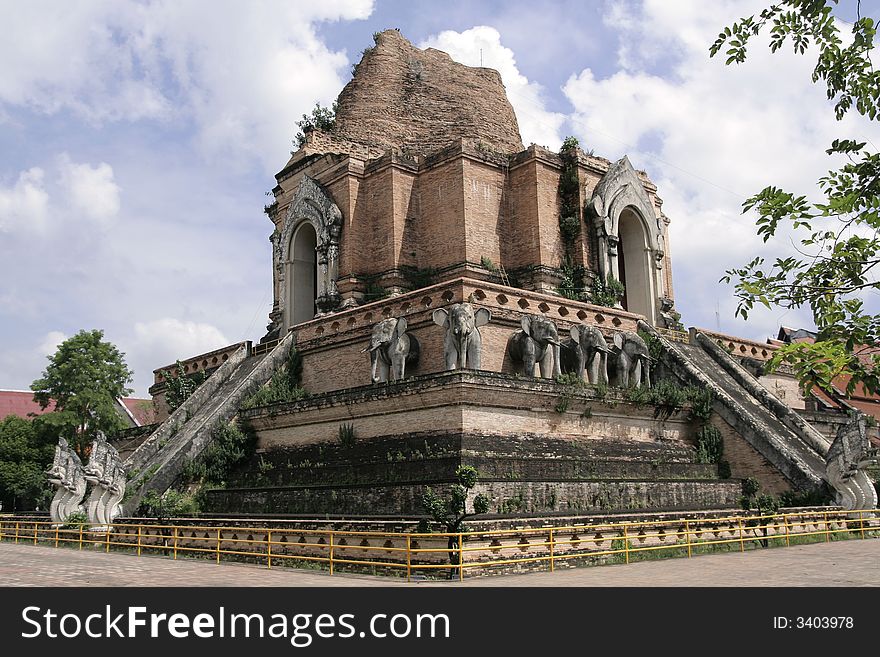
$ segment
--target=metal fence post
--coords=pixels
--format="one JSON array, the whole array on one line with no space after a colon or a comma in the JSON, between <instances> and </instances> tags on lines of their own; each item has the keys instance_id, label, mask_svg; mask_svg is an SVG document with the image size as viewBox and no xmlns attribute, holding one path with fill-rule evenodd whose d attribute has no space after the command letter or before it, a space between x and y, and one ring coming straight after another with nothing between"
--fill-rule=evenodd
<instances>
[{"instance_id":1,"label":"metal fence post","mask_svg":"<svg viewBox=\"0 0 880 657\"><path fill-rule=\"evenodd\" d=\"M863 511L859 511L859 518L860 528L861 538L864 539L865 537L865 529L863 517Z\"/></svg>"},{"instance_id":2,"label":"metal fence post","mask_svg":"<svg viewBox=\"0 0 880 657\"><path fill-rule=\"evenodd\" d=\"M623 530L623 535L625 558L625 563L628 564L630 563L629 549L628 532L628 526L624 523Z\"/></svg>"},{"instance_id":3,"label":"metal fence post","mask_svg":"<svg viewBox=\"0 0 880 657\"><path fill-rule=\"evenodd\" d=\"M692 548L690 531L689 520L685 519L685 529L687 548L688 558L691 558L692 554Z\"/></svg>"},{"instance_id":4,"label":"metal fence post","mask_svg":"<svg viewBox=\"0 0 880 657\"><path fill-rule=\"evenodd\" d=\"M329 569L330 575L334 575L334 536L332 530L329 534Z\"/></svg>"},{"instance_id":5,"label":"metal fence post","mask_svg":"<svg viewBox=\"0 0 880 657\"><path fill-rule=\"evenodd\" d=\"M137 544L137 555L141 557L142 545L142 525L138 523L137 529L138 527Z\"/></svg>"},{"instance_id":6,"label":"metal fence post","mask_svg":"<svg viewBox=\"0 0 880 657\"><path fill-rule=\"evenodd\" d=\"M16 521L15 539L15 543L19 543L20 526L20 522Z\"/></svg>"},{"instance_id":7,"label":"metal fence post","mask_svg":"<svg viewBox=\"0 0 880 657\"><path fill-rule=\"evenodd\" d=\"M550 561L550 572L554 572L554 563L555 553L554 546L555 548L554 536L554 532L552 528L549 531L549 539Z\"/></svg>"},{"instance_id":8,"label":"metal fence post","mask_svg":"<svg viewBox=\"0 0 880 657\"><path fill-rule=\"evenodd\" d=\"M221 534L220 527L217 529L216 550L216 563L219 564L220 562Z\"/></svg>"},{"instance_id":9,"label":"metal fence post","mask_svg":"<svg viewBox=\"0 0 880 657\"><path fill-rule=\"evenodd\" d=\"M407 533L406 542L406 562L407 582L411 582L411 535Z\"/></svg>"},{"instance_id":10,"label":"metal fence post","mask_svg":"<svg viewBox=\"0 0 880 657\"><path fill-rule=\"evenodd\" d=\"M83 545L83 526L81 523L79 526L79 549L81 552Z\"/></svg>"},{"instance_id":11,"label":"metal fence post","mask_svg":"<svg viewBox=\"0 0 880 657\"><path fill-rule=\"evenodd\" d=\"M174 537L173 550L173 559L176 560L177 558L178 537L179 533L179 529L176 525L174 528L174 532L173 539Z\"/></svg>"},{"instance_id":12,"label":"metal fence post","mask_svg":"<svg viewBox=\"0 0 880 657\"><path fill-rule=\"evenodd\" d=\"M55 548L58 548L59 544L59 528L56 524L55 531Z\"/></svg>"},{"instance_id":13,"label":"metal fence post","mask_svg":"<svg viewBox=\"0 0 880 657\"><path fill-rule=\"evenodd\" d=\"M34 522L33 527L34 531L33 540L33 544L36 545L38 541L38 526L37 522Z\"/></svg>"},{"instance_id":14,"label":"metal fence post","mask_svg":"<svg viewBox=\"0 0 880 657\"><path fill-rule=\"evenodd\" d=\"M108 525L105 540L105 553L109 553L110 547L110 535L113 527Z\"/></svg>"},{"instance_id":15,"label":"metal fence post","mask_svg":"<svg viewBox=\"0 0 880 657\"><path fill-rule=\"evenodd\" d=\"M739 520L739 529L741 549L741 552L744 552L744 533L743 520L741 517Z\"/></svg>"},{"instance_id":16,"label":"metal fence post","mask_svg":"<svg viewBox=\"0 0 880 657\"><path fill-rule=\"evenodd\" d=\"M785 533L786 547L790 547L790 535L788 518L787 514L783 514L783 520L785 529Z\"/></svg>"},{"instance_id":17,"label":"metal fence post","mask_svg":"<svg viewBox=\"0 0 880 657\"><path fill-rule=\"evenodd\" d=\"M464 564L463 559L463 534L459 532L458 537L458 541L459 581L463 581L463 568Z\"/></svg>"},{"instance_id":18,"label":"metal fence post","mask_svg":"<svg viewBox=\"0 0 880 657\"><path fill-rule=\"evenodd\" d=\"M830 535L828 519L828 513L824 511L824 515L825 535L826 542L830 542Z\"/></svg>"},{"instance_id":19,"label":"metal fence post","mask_svg":"<svg viewBox=\"0 0 880 657\"><path fill-rule=\"evenodd\" d=\"M272 539L271 541L272 534L271 530L267 530L267 568L271 570L272 564L272 556L271 552L272 544Z\"/></svg>"}]
</instances>

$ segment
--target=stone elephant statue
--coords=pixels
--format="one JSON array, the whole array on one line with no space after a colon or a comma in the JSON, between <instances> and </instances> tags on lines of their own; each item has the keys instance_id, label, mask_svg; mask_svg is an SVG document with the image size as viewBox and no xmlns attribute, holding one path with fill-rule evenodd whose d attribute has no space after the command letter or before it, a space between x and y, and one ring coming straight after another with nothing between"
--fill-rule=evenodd
<instances>
[{"instance_id":1,"label":"stone elephant statue","mask_svg":"<svg viewBox=\"0 0 880 657\"><path fill-rule=\"evenodd\" d=\"M407 320L403 317L398 318L388 318L377 323L373 328L370 345L362 351L369 351L371 360L371 380L375 383L399 380L405 378L406 366L415 366L418 362L420 347L418 340L413 336L406 333L407 327Z\"/></svg>"},{"instance_id":2,"label":"stone elephant statue","mask_svg":"<svg viewBox=\"0 0 880 657\"><path fill-rule=\"evenodd\" d=\"M521 329L514 332L508 343L508 352L515 363L521 364L520 373L533 378L535 363L539 364L540 373L542 378L553 378L561 374L560 350L561 346L556 325L552 320L536 315L525 315L521 321Z\"/></svg>"},{"instance_id":3,"label":"stone elephant statue","mask_svg":"<svg viewBox=\"0 0 880 657\"><path fill-rule=\"evenodd\" d=\"M652 360L646 343L637 333L630 331L622 331L614 334L613 340L616 351L616 363L617 385L624 388L642 386L651 387L650 370Z\"/></svg>"},{"instance_id":4,"label":"stone elephant statue","mask_svg":"<svg viewBox=\"0 0 880 657\"><path fill-rule=\"evenodd\" d=\"M432 315L434 323L445 328L444 351L446 370L465 369L481 369L481 352L482 338L478 327L488 324L492 316L488 309L482 308L475 310L470 303L453 304L449 309L439 308Z\"/></svg>"},{"instance_id":5,"label":"stone elephant statue","mask_svg":"<svg viewBox=\"0 0 880 657\"><path fill-rule=\"evenodd\" d=\"M597 327L578 324L572 326L569 331L570 339L563 343L562 354L562 367L565 372L574 373L581 379L586 379L592 384L608 384L608 376L607 357L614 352L608 346L602 333Z\"/></svg>"}]
</instances>

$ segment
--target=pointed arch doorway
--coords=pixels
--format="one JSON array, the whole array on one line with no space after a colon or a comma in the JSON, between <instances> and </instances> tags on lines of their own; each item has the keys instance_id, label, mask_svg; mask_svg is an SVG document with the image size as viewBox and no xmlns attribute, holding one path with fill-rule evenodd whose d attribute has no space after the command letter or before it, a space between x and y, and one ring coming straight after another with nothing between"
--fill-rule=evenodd
<instances>
[{"instance_id":1,"label":"pointed arch doorway","mask_svg":"<svg viewBox=\"0 0 880 657\"><path fill-rule=\"evenodd\" d=\"M316 255L317 241L317 234L310 221L303 221L292 235L288 251L290 259L287 265L287 280L291 281L288 287L289 297L287 305L289 315L288 325L295 325L313 319L317 312L316 304L317 294L317 259Z\"/></svg>"}]
</instances>

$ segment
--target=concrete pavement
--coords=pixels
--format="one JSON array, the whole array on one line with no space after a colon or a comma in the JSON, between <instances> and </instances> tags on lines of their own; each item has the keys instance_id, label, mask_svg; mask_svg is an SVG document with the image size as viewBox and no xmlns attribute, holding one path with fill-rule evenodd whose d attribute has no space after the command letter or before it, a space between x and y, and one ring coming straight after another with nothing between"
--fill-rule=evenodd
<instances>
[{"instance_id":1,"label":"concrete pavement","mask_svg":"<svg viewBox=\"0 0 880 657\"><path fill-rule=\"evenodd\" d=\"M159 556L141 556L0 542L0 583L4 586L406 586L500 586L504 587L565 586L880 586L880 539L865 539L715 554L598 567L558 568L555 573L546 572L471 578L461 582L418 582L411 584L396 578L342 574L331 576L325 571L311 571L243 564L190 560L175 560Z\"/></svg>"}]
</instances>

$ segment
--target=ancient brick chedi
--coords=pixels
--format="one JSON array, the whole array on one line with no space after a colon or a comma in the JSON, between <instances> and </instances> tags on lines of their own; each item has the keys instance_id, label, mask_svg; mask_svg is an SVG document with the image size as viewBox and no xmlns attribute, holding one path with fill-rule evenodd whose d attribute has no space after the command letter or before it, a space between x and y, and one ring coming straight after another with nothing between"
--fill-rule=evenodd
<instances>
[{"instance_id":1,"label":"ancient brick chedi","mask_svg":"<svg viewBox=\"0 0 880 657\"><path fill-rule=\"evenodd\" d=\"M572 148L568 166L558 154L536 145L523 150L516 120L497 71L455 64L444 52L416 49L394 29L379 34L340 96L334 129L326 132L312 131L278 176L274 202L267 210L273 222L274 302L269 330L272 338L294 325L318 315L445 280L461 277L516 283L521 288L556 294L564 275L563 265L585 269L576 284L588 300L595 279L623 281L626 291L619 306L662 325L664 312L672 307L671 269L667 249L667 224L656 189L644 173L635 171L626 158L615 163ZM562 174L575 181L573 196L568 202L571 226L565 235L560 231L560 213L566 209L559 187Z\"/></svg>"},{"instance_id":2,"label":"ancient brick chedi","mask_svg":"<svg viewBox=\"0 0 880 657\"><path fill-rule=\"evenodd\" d=\"M184 361L185 373L208 371L208 380L126 460L133 500L175 485L184 467L210 446L213 427L238 415L257 432L257 452L249 464L225 478L228 487L208 492L210 510L227 513L419 514L426 484L441 492L453 484L458 465L474 465L481 474L474 492L488 496L491 512L529 514L735 507L745 478L757 478L764 493L820 492L830 484L848 504L875 505L861 482L855 494L848 467L874 458L867 448L855 459L826 458L833 435L792 409L806 406L796 390L785 404L764 385L784 386L746 369L769 359L773 347L698 331L684 332L674 307L667 220L655 185L625 157L615 162L588 154L569 141L558 154L536 144L524 147L498 72L459 65L441 51L416 49L395 30L379 33L340 95L334 125L307 131L304 142L277 175L273 203L265 209L271 221L273 305L266 334L258 345L244 343ZM244 402L288 360L293 347L300 383L309 395L261 406ZM159 370L153 392L160 398L165 382Z\"/></svg>"}]
</instances>

